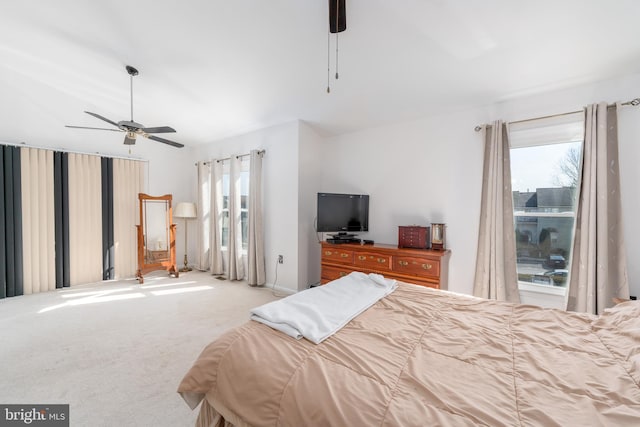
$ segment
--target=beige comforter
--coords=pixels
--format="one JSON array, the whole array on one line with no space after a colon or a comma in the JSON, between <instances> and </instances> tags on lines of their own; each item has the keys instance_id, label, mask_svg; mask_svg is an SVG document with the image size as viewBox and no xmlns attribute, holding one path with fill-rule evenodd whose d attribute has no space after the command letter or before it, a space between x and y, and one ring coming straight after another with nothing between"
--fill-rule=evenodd
<instances>
[{"instance_id":1,"label":"beige comforter","mask_svg":"<svg viewBox=\"0 0 640 427\"><path fill-rule=\"evenodd\" d=\"M203 425L227 421L236 425L277 426L535 426L640 425L640 303L631 302L620 305L599 317L470 298L417 286L403 284L394 292L354 319L338 333L317 346L303 339L297 341L262 324L251 322L229 332L205 348L183 380L178 390L193 408L204 398L199 421Z\"/></svg>"}]
</instances>

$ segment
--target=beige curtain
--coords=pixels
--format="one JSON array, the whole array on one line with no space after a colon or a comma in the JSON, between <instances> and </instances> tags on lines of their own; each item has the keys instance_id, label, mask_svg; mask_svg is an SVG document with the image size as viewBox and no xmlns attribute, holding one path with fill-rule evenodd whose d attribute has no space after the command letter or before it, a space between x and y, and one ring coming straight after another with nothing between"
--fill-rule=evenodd
<instances>
[{"instance_id":1,"label":"beige curtain","mask_svg":"<svg viewBox=\"0 0 640 427\"><path fill-rule=\"evenodd\" d=\"M228 276L229 280L240 280L244 279L244 269L242 257L242 240L241 217L241 161L237 155L230 155L230 162L229 201L229 224L228 253L229 261Z\"/></svg>"},{"instance_id":2,"label":"beige curtain","mask_svg":"<svg viewBox=\"0 0 640 427\"><path fill-rule=\"evenodd\" d=\"M70 153L68 157L69 195L69 213L70 285L74 285L102 281L102 217L101 158L98 156Z\"/></svg>"},{"instance_id":3,"label":"beige curtain","mask_svg":"<svg viewBox=\"0 0 640 427\"><path fill-rule=\"evenodd\" d=\"M606 102L588 106L585 111L585 138L584 142L581 189L579 197L567 303L568 310L600 314L605 308L613 305L612 297L629 298L629 292L621 213L617 131L617 106L608 108Z\"/></svg>"},{"instance_id":4,"label":"beige curtain","mask_svg":"<svg viewBox=\"0 0 640 427\"><path fill-rule=\"evenodd\" d=\"M197 241L196 270L205 271L209 269L211 256L210 252L211 228L212 224L210 199L211 195L210 163L202 161L197 163Z\"/></svg>"},{"instance_id":5,"label":"beige curtain","mask_svg":"<svg viewBox=\"0 0 640 427\"><path fill-rule=\"evenodd\" d=\"M481 207L479 235L474 288L474 295L478 297L515 302L519 302L518 282L516 267L516 253L510 167L510 158L507 125L497 120L490 126L484 126L482 133L485 141Z\"/></svg>"},{"instance_id":6,"label":"beige curtain","mask_svg":"<svg viewBox=\"0 0 640 427\"><path fill-rule=\"evenodd\" d=\"M224 269L222 253L222 221L221 214L223 206L223 190L222 186L223 172L223 163L215 160L211 162L210 193L210 234L209 238L210 244L210 258L209 262L210 268L210 272L215 275L219 275L224 273Z\"/></svg>"},{"instance_id":7,"label":"beige curtain","mask_svg":"<svg viewBox=\"0 0 640 427\"><path fill-rule=\"evenodd\" d=\"M139 222L139 205L138 194L144 191L144 176L145 164L140 161L121 159L113 159L113 166L114 225L115 279L134 277L137 269L137 233L136 226Z\"/></svg>"},{"instance_id":8,"label":"beige curtain","mask_svg":"<svg viewBox=\"0 0 640 427\"><path fill-rule=\"evenodd\" d=\"M262 211L262 154L256 150L251 150L250 157L249 191L248 212L248 284L252 286L260 286L266 284L266 276L264 252L264 235Z\"/></svg>"},{"instance_id":9,"label":"beige curtain","mask_svg":"<svg viewBox=\"0 0 640 427\"><path fill-rule=\"evenodd\" d=\"M55 229L53 151L30 148L20 148L21 161L22 201L23 265L23 293L28 294L42 292L56 289L55 262Z\"/></svg>"}]
</instances>

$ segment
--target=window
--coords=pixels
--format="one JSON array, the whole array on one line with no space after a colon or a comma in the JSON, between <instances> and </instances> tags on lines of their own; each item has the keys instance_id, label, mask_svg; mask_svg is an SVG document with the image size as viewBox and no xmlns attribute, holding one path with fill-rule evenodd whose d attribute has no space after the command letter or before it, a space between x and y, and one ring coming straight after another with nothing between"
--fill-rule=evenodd
<instances>
[{"instance_id":1,"label":"window","mask_svg":"<svg viewBox=\"0 0 640 427\"><path fill-rule=\"evenodd\" d=\"M575 225L575 219L580 180L584 128L582 114L578 114L544 119L512 125L510 129L511 167L518 278L520 284L543 286L557 289L566 287L569 275Z\"/></svg>"},{"instance_id":2,"label":"window","mask_svg":"<svg viewBox=\"0 0 640 427\"><path fill-rule=\"evenodd\" d=\"M248 202L249 180L249 158L242 161L242 169L240 177L241 181L241 219L242 241L242 249L245 250L248 248ZM222 231L221 246L224 248L228 247L229 223L229 203L230 181L230 176L229 165L225 163L223 171L222 183L223 199L223 205L221 214L222 220Z\"/></svg>"}]
</instances>

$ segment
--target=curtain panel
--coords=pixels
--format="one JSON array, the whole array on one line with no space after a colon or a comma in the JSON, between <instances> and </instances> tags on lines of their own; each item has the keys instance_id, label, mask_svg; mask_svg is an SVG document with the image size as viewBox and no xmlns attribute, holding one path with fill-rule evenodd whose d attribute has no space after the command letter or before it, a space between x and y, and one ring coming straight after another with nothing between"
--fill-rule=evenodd
<instances>
[{"instance_id":1,"label":"curtain panel","mask_svg":"<svg viewBox=\"0 0 640 427\"><path fill-rule=\"evenodd\" d=\"M241 215L241 161L237 155L230 155L230 172L229 207L229 224L228 255L229 259L228 276L229 280L241 280L245 277L242 256L242 238Z\"/></svg>"},{"instance_id":2,"label":"curtain panel","mask_svg":"<svg viewBox=\"0 0 640 427\"><path fill-rule=\"evenodd\" d=\"M210 256L209 262L211 275L220 275L224 273L224 269L222 251L222 220L223 196L223 188L222 184L223 176L223 167L222 162L214 160L211 164L210 189L210 206L209 210L210 226Z\"/></svg>"},{"instance_id":3,"label":"curtain panel","mask_svg":"<svg viewBox=\"0 0 640 427\"><path fill-rule=\"evenodd\" d=\"M22 235L22 209L20 148L12 146L1 146L0 151L0 298L11 297L23 294L23 258Z\"/></svg>"},{"instance_id":4,"label":"curtain panel","mask_svg":"<svg viewBox=\"0 0 640 427\"><path fill-rule=\"evenodd\" d=\"M211 204L210 200L211 194L211 166L209 162L200 161L196 164L197 170L197 235L196 243L197 247L195 266L199 271L208 271L210 264L210 239L212 222L211 217Z\"/></svg>"},{"instance_id":5,"label":"curtain panel","mask_svg":"<svg viewBox=\"0 0 640 427\"><path fill-rule=\"evenodd\" d=\"M513 199L511 187L510 154L507 125L500 121L496 121L490 126L484 126L482 132L485 143L480 223L474 289L474 295L479 297L520 303L516 265L516 252L513 207Z\"/></svg>"},{"instance_id":6,"label":"curtain panel","mask_svg":"<svg viewBox=\"0 0 640 427\"><path fill-rule=\"evenodd\" d=\"M570 278L567 293L567 310L601 314L605 308L613 306L613 297L628 298L629 292L621 208L618 150L617 121L617 106L608 107L606 102L587 106L585 110L585 132L580 192L578 202Z\"/></svg>"},{"instance_id":7,"label":"curtain panel","mask_svg":"<svg viewBox=\"0 0 640 427\"><path fill-rule=\"evenodd\" d=\"M68 170L69 176L69 211L70 263L70 282L71 286L84 283L89 283L102 280L103 275L102 240L102 227L97 225L102 223L102 207L101 186L102 174L100 157L91 155L70 153Z\"/></svg>"},{"instance_id":8,"label":"curtain panel","mask_svg":"<svg viewBox=\"0 0 640 427\"><path fill-rule=\"evenodd\" d=\"M266 275L264 249L264 234L262 210L262 154L256 150L251 150L250 157L249 191L248 210L248 284L251 286L263 286L266 282Z\"/></svg>"},{"instance_id":9,"label":"curtain panel","mask_svg":"<svg viewBox=\"0 0 640 427\"><path fill-rule=\"evenodd\" d=\"M56 288L70 287L70 266L69 261L70 257L69 242L69 205L68 198L69 194L68 183L68 153L54 152L54 176L55 242L55 258L56 280Z\"/></svg>"},{"instance_id":10,"label":"curtain panel","mask_svg":"<svg viewBox=\"0 0 640 427\"><path fill-rule=\"evenodd\" d=\"M22 229L23 259L24 294L37 293L56 289L55 229L54 171L54 157L52 151L30 148L21 148L22 210L23 225Z\"/></svg>"},{"instance_id":11,"label":"curtain panel","mask_svg":"<svg viewBox=\"0 0 640 427\"><path fill-rule=\"evenodd\" d=\"M115 278L115 261L114 238L114 220L113 179L113 159L101 157L102 213L102 245L103 267L103 280L106 280Z\"/></svg>"},{"instance_id":12,"label":"curtain panel","mask_svg":"<svg viewBox=\"0 0 640 427\"><path fill-rule=\"evenodd\" d=\"M139 203L138 194L144 191L144 180L145 162L123 159L113 159L113 223L114 237L113 241L114 249L114 278L118 279L134 277L137 270L137 231L136 226L139 222Z\"/></svg>"}]
</instances>

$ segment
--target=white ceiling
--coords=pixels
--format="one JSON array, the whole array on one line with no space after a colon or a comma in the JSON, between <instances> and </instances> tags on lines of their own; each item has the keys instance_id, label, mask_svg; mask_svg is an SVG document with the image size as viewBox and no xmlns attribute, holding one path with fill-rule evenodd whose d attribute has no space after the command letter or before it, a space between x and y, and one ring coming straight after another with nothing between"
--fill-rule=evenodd
<instances>
[{"instance_id":1,"label":"white ceiling","mask_svg":"<svg viewBox=\"0 0 640 427\"><path fill-rule=\"evenodd\" d=\"M333 135L427 115L489 104L510 98L640 72L639 0L347 0L347 30L339 36L340 80L331 82L331 94L326 94L328 0L42 0L0 1L0 141L61 148L110 151L104 147L122 143L123 135L112 132L66 129L64 124L104 127L110 126L82 112L88 110L117 121L129 119L129 77L124 68L127 63L139 69L140 75L134 79L134 120L148 126L170 125L179 132L166 136L190 147L267 126L301 118L323 135ZM158 144L144 139L137 144Z\"/></svg>"}]
</instances>

